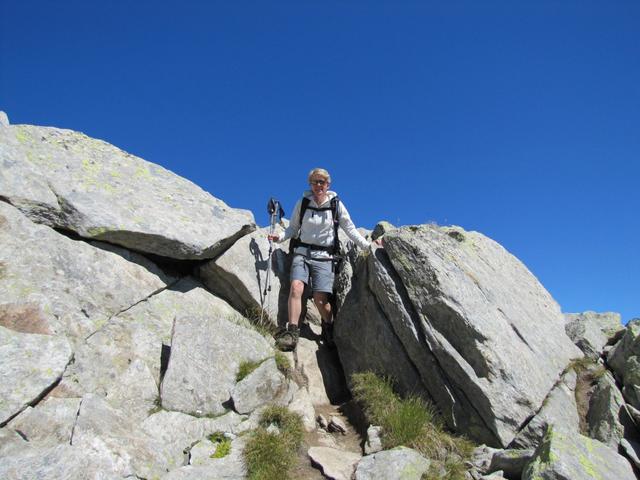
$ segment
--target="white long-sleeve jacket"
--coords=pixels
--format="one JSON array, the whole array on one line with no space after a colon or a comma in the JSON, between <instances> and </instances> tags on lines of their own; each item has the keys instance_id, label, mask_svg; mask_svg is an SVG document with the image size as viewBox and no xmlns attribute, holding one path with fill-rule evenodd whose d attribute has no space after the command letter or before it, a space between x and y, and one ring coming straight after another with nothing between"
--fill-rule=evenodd
<instances>
[{"instance_id":1,"label":"white long-sleeve jacket","mask_svg":"<svg viewBox=\"0 0 640 480\"><path fill-rule=\"evenodd\" d=\"M315 245L331 247L334 243L334 231L332 214L331 210L317 211L307 208L300 225L300 213L302 198L296 204L290 218L290 223L279 242L283 242L291 238L295 238L300 231L299 237L302 242ZM370 244L357 230L343 202L339 200L338 207L339 225L349 238L361 248L367 248ZM334 191L327 191L327 198L323 204L319 205L314 202L312 191L305 191L304 196L310 199L309 207L322 208L329 207L331 199L337 196ZM328 252L320 250L314 250L307 252L308 248L300 246L296 248L295 253L307 255L318 258L331 256Z\"/></svg>"}]
</instances>

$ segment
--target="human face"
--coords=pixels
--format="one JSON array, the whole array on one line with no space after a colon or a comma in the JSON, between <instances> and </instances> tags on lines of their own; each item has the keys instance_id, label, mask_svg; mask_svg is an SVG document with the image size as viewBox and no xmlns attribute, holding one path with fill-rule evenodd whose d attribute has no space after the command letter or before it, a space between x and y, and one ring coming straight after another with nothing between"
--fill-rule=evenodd
<instances>
[{"instance_id":1,"label":"human face","mask_svg":"<svg viewBox=\"0 0 640 480\"><path fill-rule=\"evenodd\" d=\"M326 178L319 176L313 176L310 183L313 194L317 197L321 198L325 196L328 189L330 185Z\"/></svg>"}]
</instances>

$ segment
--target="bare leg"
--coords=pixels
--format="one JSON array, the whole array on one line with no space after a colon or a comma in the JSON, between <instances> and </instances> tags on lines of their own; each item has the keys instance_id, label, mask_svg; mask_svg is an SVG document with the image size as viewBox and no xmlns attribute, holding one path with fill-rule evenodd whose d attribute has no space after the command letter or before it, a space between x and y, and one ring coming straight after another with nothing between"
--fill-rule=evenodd
<instances>
[{"instance_id":1,"label":"bare leg","mask_svg":"<svg viewBox=\"0 0 640 480\"><path fill-rule=\"evenodd\" d=\"M319 311L324 322L328 323L332 323L332 312L331 308L330 297L328 293L320 292L314 292L313 297L315 304Z\"/></svg>"},{"instance_id":2,"label":"bare leg","mask_svg":"<svg viewBox=\"0 0 640 480\"><path fill-rule=\"evenodd\" d=\"M302 307L302 298L304 290L305 285L303 281L297 280L292 280L290 288L290 292L288 300L288 313L289 323L294 325L298 325L299 319L301 313Z\"/></svg>"}]
</instances>

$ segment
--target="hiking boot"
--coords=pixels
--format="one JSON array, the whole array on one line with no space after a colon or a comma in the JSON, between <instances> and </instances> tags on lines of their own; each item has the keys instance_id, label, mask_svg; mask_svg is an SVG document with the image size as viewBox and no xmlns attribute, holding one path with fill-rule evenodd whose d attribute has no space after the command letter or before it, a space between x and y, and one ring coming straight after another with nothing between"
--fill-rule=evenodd
<instances>
[{"instance_id":1,"label":"hiking boot","mask_svg":"<svg viewBox=\"0 0 640 480\"><path fill-rule=\"evenodd\" d=\"M283 329L277 333L275 339L277 348L283 351L292 351L296 348L299 337L299 329L298 325L289 324Z\"/></svg>"},{"instance_id":2,"label":"hiking boot","mask_svg":"<svg viewBox=\"0 0 640 480\"><path fill-rule=\"evenodd\" d=\"M335 346L333 331L333 323L329 323L323 321L321 325L322 327L322 333L321 333L323 341L326 346L330 348L334 348Z\"/></svg>"}]
</instances>

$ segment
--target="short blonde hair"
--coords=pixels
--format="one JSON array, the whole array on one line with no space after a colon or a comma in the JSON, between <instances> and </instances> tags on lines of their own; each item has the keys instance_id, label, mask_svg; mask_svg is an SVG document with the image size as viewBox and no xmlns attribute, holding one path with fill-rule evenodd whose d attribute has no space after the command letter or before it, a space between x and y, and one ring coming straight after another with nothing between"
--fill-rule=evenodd
<instances>
[{"instance_id":1,"label":"short blonde hair","mask_svg":"<svg viewBox=\"0 0 640 480\"><path fill-rule=\"evenodd\" d=\"M308 176L308 182L311 183L313 177L317 175L322 177L328 182L326 183L331 183L331 177L328 171L322 168L313 168L315 169L311 170Z\"/></svg>"}]
</instances>

